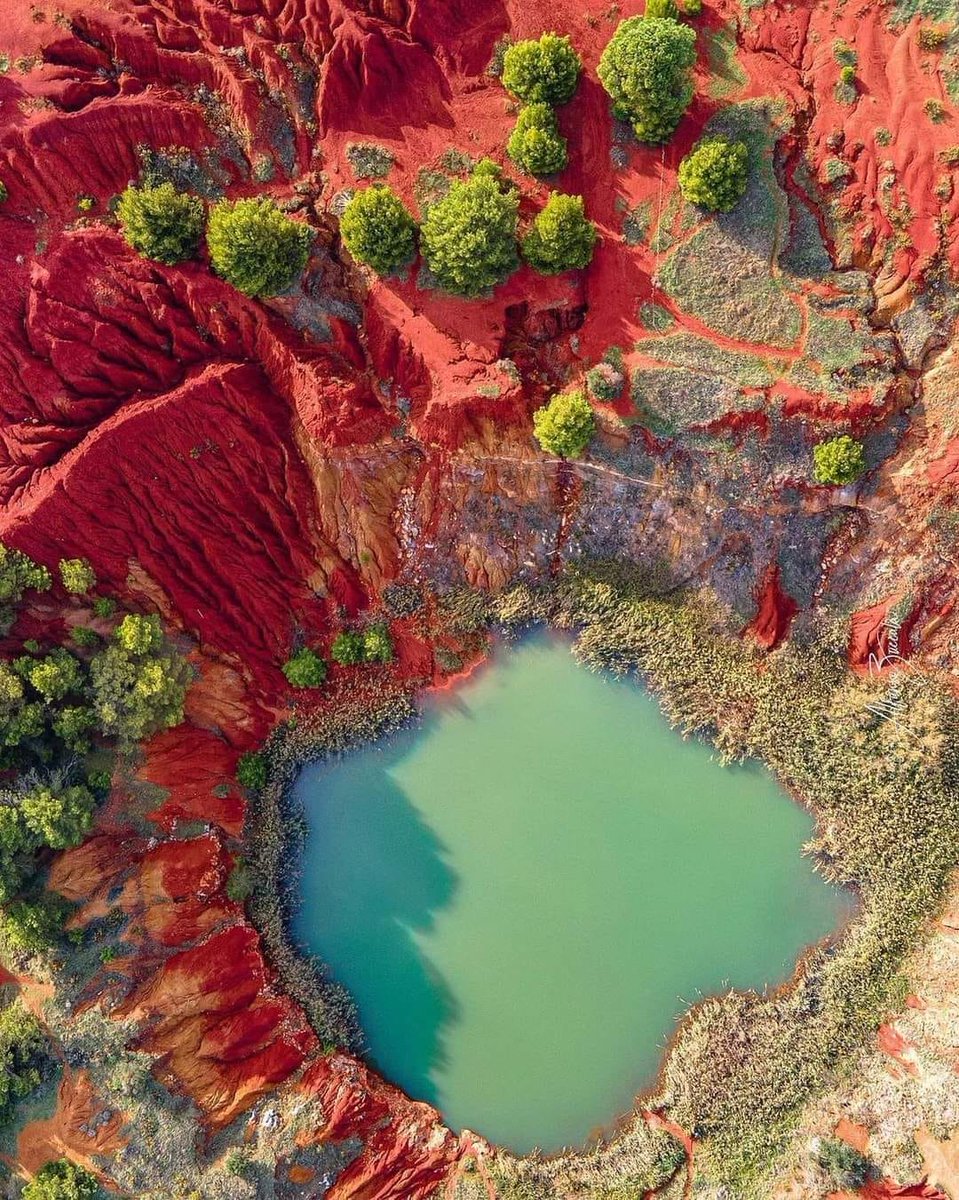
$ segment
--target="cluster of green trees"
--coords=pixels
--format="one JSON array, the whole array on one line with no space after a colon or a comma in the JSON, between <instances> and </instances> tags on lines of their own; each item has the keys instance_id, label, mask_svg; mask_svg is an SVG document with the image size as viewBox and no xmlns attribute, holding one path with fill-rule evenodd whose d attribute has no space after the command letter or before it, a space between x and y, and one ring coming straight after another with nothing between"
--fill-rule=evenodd
<instances>
[{"instance_id":1,"label":"cluster of green trees","mask_svg":"<svg viewBox=\"0 0 959 1200\"><path fill-rule=\"evenodd\" d=\"M40 1084L46 1059L46 1040L39 1022L18 1000L0 1009L0 1128L7 1122L16 1103L29 1094Z\"/></svg>"},{"instance_id":2,"label":"cluster of green trees","mask_svg":"<svg viewBox=\"0 0 959 1200\"><path fill-rule=\"evenodd\" d=\"M375 623L362 630L341 632L334 638L330 653L334 661L342 665L353 665L361 663L388 663L392 661L394 653L392 639L386 623Z\"/></svg>"},{"instance_id":3,"label":"cluster of green trees","mask_svg":"<svg viewBox=\"0 0 959 1200\"><path fill-rule=\"evenodd\" d=\"M98 797L109 788L109 775L89 757L97 749L128 745L181 721L190 668L166 641L158 617L128 614L103 633L82 626L84 637L73 636L73 647L25 640L16 653L0 661L0 943L14 950L40 951L55 937L61 910L55 901L42 895L36 870L44 852L78 845L89 829ZM0 544L0 597L6 630L11 628L19 604L27 591L47 591L53 586L50 572L17 550ZM66 596L86 596L97 583L93 569L84 559L66 559L59 564L60 583ZM110 620L116 607L106 596L92 601L94 614Z\"/></svg>"},{"instance_id":4,"label":"cluster of green trees","mask_svg":"<svg viewBox=\"0 0 959 1200\"><path fill-rule=\"evenodd\" d=\"M432 278L440 287L452 294L475 298L504 281L520 265L520 253L536 269L549 274L587 266L596 240L595 226L584 216L582 197L554 193L521 238L519 231L519 194L515 187L503 180L499 166L487 159L481 161L467 178L453 180L446 195L430 206L419 232L419 247ZM402 201L386 185L375 185L356 194L347 205L339 228L351 256L384 275L411 262L416 252L416 223Z\"/></svg>"},{"instance_id":5,"label":"cluster of green trees","mask_svg":"<svg viewBox=\"0 0 959 1200\"><path fill-rule=\"evenodd\" d=\"M565 104L572 98L578 85L582 64L568 37L549 32L542 35L538 40L530 39L513 44L505 52L501 79L504 85L523 105L507 145L507 154L525 174L537 176L552 175L564 169L568 160L567 144L559 129L554 106Z\"/></svg>"},{"instance_id":6,"label":"cluster of green trees","mask_svg":"<svg viewBox=\"0 0 959 1200\"><path fill-rule=\"evenodd\" d=\"M46 1163L27 1184L21 1194L21 1200L92 1200L102 1194L99 1183L95 1176L84 1168L65 1158Z\"/></svg>"},{"instance_id":7,"label":"cluster of green trees","mask_svg":"<svg viewBox=\"0 0 959 1200\"><path fill-rule=\"evenodd\" d=\"M116 210L125 239L139 254L170 266L197 256L205 228L210 261L216 273L246 295L258 297L275 295L293 285L306 267L314 235L311 227L284 214L270 197L257 197L219 201L207 212L202 199L177 190L167 181L156 186L129 186L121 196Z\"/></svg>"}]
</instances>

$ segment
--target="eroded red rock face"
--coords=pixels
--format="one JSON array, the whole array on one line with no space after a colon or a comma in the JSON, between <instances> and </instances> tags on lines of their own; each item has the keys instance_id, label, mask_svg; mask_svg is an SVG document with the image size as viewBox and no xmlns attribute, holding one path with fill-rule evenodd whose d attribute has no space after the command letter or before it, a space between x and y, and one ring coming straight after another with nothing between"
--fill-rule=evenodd
<instances>
[{"instance_id":1,"label":"eroded red rock face","mask_svg":"<svg viewBox=\"0 0 959 1200\"><path fill-rule=\"evenodd\" d=\"M799 339L770 350L685 313L661 284L662 252L623 236L624 213L648 211L680 240L691 234L668 209L680 160L727 98L776 97L791 118L773 161L789 226L803 210L818 224L837 266L865 268L872 324L882 330L914 311L934 252L958 266L959 197L939 185L952 125L931 125L921 111L932 77L912 24L891 30L883 6L768 2L744 20L725 98L714 87L716 47L741 13L731 0L708 4L701 19L697 99L667 149L652 151L619 142L594 68L616 24L643 4L523 0L67 0L53 8L8 3L0 14L0 46L13 65L0 79L0 176L10 193L0 212L0 536L45 562L85 554L108 589L158 610L192 642L198 672L184 725L150 742L136 780L119 780L93 838L52 865L51 886L79 904L77 923L104 916L117 902L129 919L117 1015L132 1015L163 1079L192 1098L216 1130L284 1083L320 1101L325 1122L307 1140L358 1138L363 1147L328 1194L342 1200L414 1200L435 1190L475 1144L453 1137L430 1107L412 1102L346 1054L327 1055L265 961L259 936L224 890L239 851L246 806L233 778L238 754L261 743L289 698L279 668L296 636L324 642L342 619L371 605L397 576L496 587L555 568L568 552L658 554L721 591L759 645L772 650L827 592L857 608L849 656L859 668L888 652L890 606L915 587L899 650L949 652L955 583L921 520L956 487L957 442L947 419L947 355L926 374L927 422L907 430L878 490L879 514L856 549L828 526L834 511L867 522L866 509L808 488L794 447L842 427L865 435L911 404L913 380L948 335L918 333L908 354L877 343L870 352L882 381L837 395L785 376L802 358L813 301L836 310L847 332L876 332L833 282L803 284ZM449 149L499 160L515 114L488 66L497 40L555 29L570 34L587 67L576 99L559 114L571 161L558 186L581 194L602 235L590 270L543 280L525 267L490 297L468 302L419 287L414 277L374 282L340 251L333 198L356 183L349 144L373 138L396 156L389 182L417 208L419 175ZM771 359L776 369L765 384L720 385L718 410L691 417L689 429L760 460L753 486L724 492L696 449L671 449L671 432L644 428L631 439L622 418L638 416L628 395L603 410L603 450L632 447L627 460L557 469L533 448L528 416L544 397L618 345L632 367L649 367L641 305L658 304L675 332L706 339L716 354ZM145 151L181 161L192 185L236 195L268 192L317 227L316 249L301 288L264 304L239 296L199 261L170 269L137 257L110 223L109 203L142 169ZM433 653L412 624L397 624L398 682L433 678ZM857 48L863 101L849 111L835 103L837 37ZM857 600L887 556L911 564L881 604ZM131 788L153 786L146 834L128 818ZM526 181L524 217L545 200L546 185ZM800 589L794 556L803 552L814 578ZM812 183L839 169L825 204ZM910 243L889 251L905 221ZM893 174L898 225L887 201Z\"/></svg>"}]
</instances>

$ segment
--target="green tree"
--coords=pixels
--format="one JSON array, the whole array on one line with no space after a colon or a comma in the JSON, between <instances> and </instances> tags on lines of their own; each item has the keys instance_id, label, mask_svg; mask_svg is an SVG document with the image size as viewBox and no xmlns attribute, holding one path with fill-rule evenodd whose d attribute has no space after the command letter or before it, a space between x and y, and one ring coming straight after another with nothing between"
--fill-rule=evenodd
<instances>
[{"instance_id":1,"label":"green tree","mask_svg":"<svg viewBox=\"0 0 959 1200\"><path fill-rule=\"evenodd\" d=\"M342 665L353 665L364 660L364 635L357 631L341 631L334 639L331 646L330 654L334 661Z\"/></svg>"},{"instance_id":2,"label":"green tree","mask_svg":"<svg viewBox=\"0 0 959 1200\"><path fill-rule=\"evenodd\" d=\"M183 717L183 703L190 674L189 665L165 643L158 618L129 615L118 626L110 643L91 660L90 669L94 710L101 733L129 742L138 741L149 734L179 723Z\"/></svg>"},{"instance_id":3,"label":"green tree","mask_svg":"<svg viewBox=\"0 0 959 1200\"><path fill-rule=\"evenodd\" d=\"M503 57L502 81L507 90L526 103L545 102L549 104L562 104L570 100L576 90L581 69L581 60L567 37L551 33L545 33L537 40L526 40L515 43L507 48Z\"/></svg>"},{"instance_id":4,"label":"green tree","mask_svg":"<svg viewBox=\"0 0 959 1200\"><path fill-rule=\"evenodd\" d=\"M564 169L568 160L566 139L560 134L554 110L546 102L536 102L522 109L507 144L507 152L512 160L527 174L537 176L554 174Z\"/></svg>"},{"instance_id":5,"label":"green tree","mask_svg":"<svg viewBox=\"0 0 959 1200\"><path fill-rule=\"evenodd\" d=\"M749 176L749 153L747 145L741 141L730 141L721 135L701 139L689 154L684 157L679 168L678 177L680 188L685 199L710 211L729 211L742 197L747 189Z\"/></svg>"},{"instance_id":6,"label":"green tree","mask_svg":"<svg viewBox=\"0 0 959 1200\"><path fill-rule=\"evenodd\" d=\"M51 585L50 575L46 568L36 563L25 554L0 542L0 630L5 631L11 623L15 608L26 590L47 591Z\"/></svg>"},{"instance_id":7,"label":"green tree","mask_svg":"<svg viewBox=\"0 0 959 1200\"><path fill-rule=\"evenodd\" d=\"M587 397L580 388L554 396L547 405L537 410L533 415L534 433L541 447L548 452L567 458L577 458L589 443L595 430L595 415Z\"/></svg>"},{"instance_id":8,"label":"green tree","mask_svg":"<svg viewBox=\"0 0 959 1200\"><path fill-rule=\"evenodd\" d=\"M393 642L388 627L383 622L367 627L363 633L363 657L366 662L373 662L388 663L392 661L394 654Z\"/></svg>"},{"instance_id":9,"label":"green tree","mask_svg":"<svg viewBox=\"0 0 959 1200\"><path fill-rule=\"evenodd\" d=\"M257 790L266 786L269 774L268 760L262 752L251 751L241 755L237 763L236 777L241 786L253 790Z\"/></svg>"},{"instance_id":10,"label":"green tree","mask_svg":"<svg viewBox=\"0 0 959 1200\"><path fill-rule=\"evenodd\" d=\"M22 885L25 873L25 866L22 856L36 848L34 839L18 806L6 800L0 803L0 903L5 903L12 899Z\"/></svg>"},{"instance_id":11,"label":"green tree","mask_svg":"<svg viewBox=\"0 0 959 1200\"><path fill-rule=\"evenodd\" d=\"M308 260L313 237L310 227L285 215L271 198L257 197L233 201L221 200L211 211L207 227L207 243L214 271L248 296L271 296L291 286L301 275Z\"/></svg>"},{"instance_id":12,"label":"green tree","mask_svg":"<svg viewBox=\"0 0 959 1200\"><path fill-rule=\"evenodd\" d=\"M93 1200L100 1192L99 1183L94 1175L66 1158L62 1158L44 1165L24 1188L20 1200Z\"/></svg>"},{"instance_id":13,"label":"green tree","mask_svg":"<svg viewBox=\"0 0 959 1200\"><path fill-rule=\"evenodd\" d=\"M67 706L54 713L51 723L52 730L64 743L67 749L79 754L86 754L91 746L91 736L97 725L96 715L91 708L80 706Z\"/></svg>"},{"instance_id":14,"label":"green tree","mask_svg":"<svg viewBox=\"0 0 959 1200\"><path fill-rule=\"evenodd\" d=\"M64 589L69 593L79 595L84 595L96 585L96 575L90 563L85 558L60 559L59 570Z\"/></svg>"},{"instance_id":15,"label":"green tree","mask_svg":"<svg viewBox=\"0 0 959 1200\"><path fill-rule=\"evenodd\" d=\"M523 257L536 269L545 274L556 274L568 270L585 268L591 261L597 236L594 224L585 217L582 197L553 192L522 241Z\"/></svg>"},{"instance_id":16,"label":"green tree","mask_svg":"<svg viewBox=\"0 0 959 1200\"><path fill-rule=\"evenodd\" d=\"M598 68L600 80L613 102L613 115L631 123L638 139L654 144L668 141L693 97L691 69L695 62L695 32L688 26L670 19L634 17L623 21L604 50Z\"/></svg>"},{"instance_id":17,"label":"green tree","mask_svg":"<svg viewBox=\"0 0 959 1200\"><path fill-rule=\"evenodd\" d=\"M288 681L294 688L319 688L326 678L326 665L323 659L308 647L304 647L291 656L282 666L282 670Z\"/></svg>"},{"instance_id":18,"label":"green tree","mask_svg":"<svg viewBox=\"0 0 959 1200\"><path fill-rule=\"evenodd\" d=\"M867 469L863 444L848 435L842 435L817 444L813 449L814 470L813 477L816 484L835 485L844 485L854 481Z\"/></svg>"},{"instance_id":19,"label":"green tree","mask_svg":"<svg viewBox=\"0 0 959 1200\"><path fill-rule=\"evenodd\" d=\"M27 657L19 658L16 663L17 669L22 670L32 687L49 703L61 700L69 694L81 691L86 683L82 663L63 647L57 647L40 660Z\"/></svg>"},{"instance_id":20,"label":"green tree","mask_svg":"<svg viewBox=\"0 0 959 1200\"><path fill-rule=\"evenodd\" d=\"M31 954L39 954L51 948L56 942L62 931L65 908L63 902L50 895L46 895L37 901L15 900L0 909L0 946L8 952Z\"/></svg>"},{"instance_id":21,"label":"green tree","mask_svg":"<svg viewBox=\"0 0 959 1200\"><path fill-rule=\"evenodd\" d=\"M94 797L88 789L77 784L58 791L48 787L39 787L25 794L20 802L20 809L27 827L43 844L55 849L63 849L77 845L81 842L91 826L94 808Z\"/></svg>"},{"instance_id":22,"label":"green tree","mask_svg":"<svg viewBox=\"0 0 959 1200\"><path fill-rule=\"evenodd\" d=\"M156 614L147 615L127 614L120 623L114 634L116 642L126 651L132 654L143 655L157 650L163 645L163 633L159 618Z\"/></svg>"},{"instance_id":23,"label":"green tree","mask_svg":"<svg viewBox=\"0 0 959 1200\"><path fill-rule=\"evenodd\" d=\"M47 1043L39 1022L18 1000L0 1010L0 1127L9 1117L12 1106L40 1085Z\"/></svg>"},{"instance_id":24,"label":"green tree","mask_svg":"<svg viewBox=\"0 0 959 1200\"><path fill-rule=\"evenodd\" d=\"M122 194L116 209L125 241L146 258L170 265L195 257L202 237L205 214L204 206L200 198L176 191L171 182L165 182L156 187L128 187Z\"/></svg>"},{"instance_id":25,"label":"green tree","mask_svg":"<svg viewBox=\"0 0 959 1200\"><path fill-rule=\"evenodd\" d=\"M416 224L400 198L386 185L375 185L357 192L345 207L340 224L340 231L345 245L354 259L369 266L379 275L386 275L396 271L413 260L416 252Z\"/></svg>"},{"instance_id":26,"label":"green tree","mask_svg":"<svg viewBox=\"0 0 959 1200\"><path fill-rule=\"evenodd\" d=\"M647 0L643 15L644 19L661 19L678 20L679 12L676 0Z\"/></svg>"},{"instance_id":27,"label":"green tree","mask_svg":"<svg viewBox=\"0 0 959 1200\"><path fill-rule=\"evenodd\" d=\"M515 190L504 190L494 164L480 162L469 179L453 181L446 196L431 206L422 227L421 249L429 270L440 286L451 293L471 297L481 294L507 278L518 266L516 238L519 198Z\"/></svg>"},{"instance_id":28,"label":"green tree","mask_svg":"<svg viewBox=\"0 0 959 1200\"><path fill-rule=\"evenodd\" d=\"M853 1147L839 1138L815 1138L813 1156L817 1164L825 1173L832 1184L840 1189L858 1192L866 1184L873 1173L872 1165L869 1159Z\"/></svg>"}]
</instances>

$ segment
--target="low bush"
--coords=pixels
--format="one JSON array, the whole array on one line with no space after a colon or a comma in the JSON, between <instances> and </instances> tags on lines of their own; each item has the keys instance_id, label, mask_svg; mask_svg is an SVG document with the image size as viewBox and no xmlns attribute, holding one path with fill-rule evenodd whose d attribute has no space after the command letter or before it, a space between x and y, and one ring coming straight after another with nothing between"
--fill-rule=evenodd
<instances>
[{"instance_id":1,"label":"low bush","mask_svg":"<svg viewBox=\"0 0 959 1200\"><path fill-rule=\"evenodd\" d=\"M355 260L369 266L379 275L386 275L398 270L412 261L416 252L416 224L400 198L388 187L381 185L364 189L356 193L347 204L340 221L340 232L347 249Z\"/></svg>"},{"instance_id":2,"label":"low bush","mask_svg":"<svg viewBox=\"0 0 959 1200\"><path fill-rule=\"evenodd\" d=\"M625 377L623 373L610 363L604 362L593 367L587 372L586 381L590 394L600 401L610 402L616 400L622 393L625 382Z\"/></svg>"},{"instance_id":3,"label":"low bush","mask_svg":"<svg viewBox=\"0 0 959 1200\"><path fill-rule=\"evenodd\" d=\"M507 154L525 173L535 176L551 175L565 169L568 160L566 139L560 134L554 110L543 101L526 106L520 113L513 131L507 143Z\"/></svg>"},{"instance_id":4,"label":"low bush","mask_svg":"<svg viewBox=\"0 0 959 1200\"><path fill-rule=\"evenodd\" d=\"M242 754L237 762L236 777L241 786L253 790L258 790L266 785L269 775L269 767L267 757L261 752L252 751Z\"/></svg>"},{"instance_id":5,"label":"low bush","mask_svg":"<svg viewBox=\"0 0 959 1200\"><path fill-rule=\"evenodd\" d=\"M364 660L364 639L362 633L358 631L343 631L334 638L331 646L330 655L335 662L342 665L354 665Z\"/></svg>"},{"instance_id":6,"label":"low bush","mask_svg":"<svg viewBox=\"0 0 959 1200\"><path fill-rule=\"evenodd\" d=\"M0 1010L0 1129L8 1121L13 1106L40 1085L45 1058L46 1039L38 1021L18 1000Z\"/></svg>"},{"instance_id":7,"label":"low bush","mask_svg":"<svg viewBox=\"0 0 959 1200\"><path fill-rule=\"evenodd\" d=\"M308 260L313 237L310 227L285 215L270 198L259 197L220 202L211 209L207 230L207 243L214 271L241 292L250 296L272 296L292 286L302 273Z\"/></svg>"},{"instance_id":8,"label":"low bush","mask_svg":"<svg viewBox=\"0 0 959 1200\"><path fill-rule=\"evenodd\" d=\"M548 452L566 458L577 458L589 443L595 430L595 414L583 390L572 390L555 396L547 405L537 410L533 416L534 434L541 447Z\"/></svg>"},{"instance_id":9,"label":"low bush","mask_svg":"<svg viewBox=\"0 0 959 1200\"><path fill-rule=\"evenodd\" d=\"M850 1191L858 1192L868 1181L872 1173L871 1163L867 1157L850 1145L838 1138L817 1138L813 1148L813 1159L835 1187Z\"/></svg>"},{"instance_id":10,"label":"low bush","mask_svg":"<svg viewBox=\"0 0 959 1200\"><path fill-rule=\"evenodd\" d=\"M196 196L177 191L171 183L163 183L156 187L128 187L122 194L117 206L117 215L123 235L128 244L145 257L170 266L196 256L203 233L205 214L203 202Z\"/></svg>"},{"instance_id":11,"label":"low bush","mask_svg":"<svg viewBox=\"0 0 959 1200\"><path fill-rule=\"evenodd\" d=\"M524 40L508 46L503 55L501 78L506 89L527 104L542 102L554 105L566 103L575 93L581 69L581 60L566 36L559 36L554 33L545 33L537 40Z\"/></svg>"},{"instance_id":12,"label":"low bush","mask_svg":"<svg viewBox=\"0 0 959 1200\"><path fill-rule=\"evenodd\" d=\"M669 140L694 95L691 70L695 63L695 32L684 24L665 18L634 17L622 21L604 50L598 68L600 80L612 100L614 116L630 123L639 140L654 144Z\"/></svg>"},{"instance_id":13,"label":"low bush","mask_svg":"<svg viewBox=\"0 0 959 1200\"><path fill-rule=\"evenodd\" d=\"M326 677L326 665L323 659L308 647L304 647L291 656L281 668L291 686L301 689L309 689L321 687Z\"/></svg>"},{"instance_id":14,"label":"low bush","mask_svg":"<svg viewBox=\"0 0 959 1200\"><path fill-rule=\"evenodd\" d=\"M862 475L866 468L864 445L847 434L818 443L813 449L813 477L816 484L829 485L844 485L853 482Z\"/></svg>"},{"instance_id":15,"label":"low bush","mask_svg":"<svg viewBox=\"0 0 959 1200\"><path fill-rule=\"evenodd\" d=\"M647 0L643 16L647 19L666 19L675 21L679 19L679 10L676 0Z\"/></svg>"},{"instance_id":16,"label":"low bush","mask_svg":"<svg viewBox=\"0 0 959 1200\"><path fill-rule=\"evenodd\" d=\"M364 661L369 662L388 663L392 661L394 654L392 639L388 628L385 624L379 623L366 628L363 633L363 653Z\"/></svg>"},{"instance_id":17,"label":"low bush","mask_svg":"<svg viewBox=\"0 0 959 1200\"><path fill-rule=\"evenodd\" d=\"M733 208L746 192L749 178L749 151L745 142L729 140L723 137L708 137L700 140L689 154L682 159L678 174L679 186L686 200L710 211L726 212Z\"/></svg>"},{"instance_id":18,"label":"low bush","mask_svg":"<svg viewBox=\"0 0 959 1200\"><path fill-rule=\"evenodd\" d=\"M482 294L507 278L518 266L516 234L517 229L519 198L515 190L503 188L496 165L484 159L467 180L453 180L446 195L430 207L422 226L421 249L428 268L440 287L454 294L471 297Z\"/></svg>"},{"instance_id":19,"label":"low bush","mask_svg":"<svg viewBox=\"0 0 959 1200\"><path fill-rule=\"evenodd\" d=\"M530 265L544 274L557 274L568 270L585 268L591 262L597 235L595 225L585 217L582 197L553 192L522 240L522 255Z\"/></svg>"}]
</instances>

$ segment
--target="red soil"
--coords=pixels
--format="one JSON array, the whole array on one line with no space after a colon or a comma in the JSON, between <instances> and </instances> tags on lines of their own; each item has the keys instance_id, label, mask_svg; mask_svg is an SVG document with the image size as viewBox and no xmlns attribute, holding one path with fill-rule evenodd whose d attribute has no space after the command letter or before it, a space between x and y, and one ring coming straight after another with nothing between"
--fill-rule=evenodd
<instances>
[{"instance_id":1,"label":"red soil","mask_svg":"<svg viewBox=\"0 0 959 1200\"><path fill-rule=\"evenodd\" d=\"M617 344L629 354L646 333L636 315L642 301L662 301L689 332L706 331L656 290L657 256L620 238L623 211L648 201L654 222L675 187L678 164L720 102L708 98L704 37L697 100L666 151L628 146L629 168L611 175L612 126L594 68L616 22L644 5L487 0L61 0L55 11L8 3L0 14L0 49L19 61L0 80L0 176L10 192L0 211L0 536L51 565L64 556L89 556L105 589L159 611L194 641L201 677L190 694L187 725L151 741L138 780L165 790L151 811L156 844L129 830L121 781L93 839L53 863L51 886L81 904L77 924L122 907L128 956L111 964L131 982L119 1011L141 1018L140 1045L157 1055L157 1072L198 1104L215 1129L288 1079L320 1098L327 1121L314 1138L362 1137L365 1147L328 1194L340 1200L414 1200L437 1187L469 1149L444 1129L433 1109L412 1102L347 1055L323 1056L302 1012L281 992L255 932L224 892L244 822L244 801L232 780L238 753L259 744L288 698L279 666L297 636L322 642L397 574L406 520L431 535L445 514L455 523L475 489L503 492L537 524L551 503L550 481L514 470L531 459L527 417L547 388ZM558 187L583 194L602 237L590 271L545 282L522 270L488 300L461 303L398 280L369 282L331 256L336 222L319 215L318 249L302 295L261 305L237 295L199 262L171 269L137 258L103 222L109 200L139 173L137 147L212 149L228 119L242 148L224 168L232 195L250 191L249 166L265 161L275 176L270 192L283 200L299 178L331 195L355 182L346 145L374 136L397 155L391 182L412 203L417 171L451 148L499 159L514 115L499 82L484 73L498 37L537 34L546 27L569 32L587 67L577 98L559 114L572 154ZM884 5L769 1L747 21L738 60L748 79L741 95L786 97L803 140L817 168L836 155L851 171L839 201L856 216L855 261L869 264L896 231L882 202L883 160L897 167L896 200L909 203L913 248L901 251L885 294L889 314L903 305L936 244L936 215L959 215L959 199L938 200L939 152L956 138L950 122L932 126L921 103L942 90L918 49L915 27L891 33ZM797 606L770 565L759 586L749 633L770 648L786 636ZM480 536L457 551L473 583L495 587L523 562L520 552ZM832 99L838 68L830 47L839 35L857 47L861 96L851 110ZM856 615L850 656L858 667L883 650L885 604ZM400 680L432 676L432 653L412 628L397 627ZM28 1170L56 1136L74 1157L61 1114L20 1148ZM779 389L790 413L834 418L822 397ZM714 33L740 6L723 0L708 5L697 27ZM934 484L953 473L953 444L927 472ZM765 424L762 412L729 421L734 433ZM474 458L465 480L446 472L456 455ZM193 821L208 827L204 835L164 841ZM78 218L77 199L94 198L93 224ZM522 366L524 389L500 362L508 357ZM864 402L843 414L853 425L869 416ZM303 98L305 74L317 77L315 103ZM889 127L891 145L876 146L875 126ZM532 184L525 215L547 194ZM954 223L948 253L958 263Z\"/></svg>"}]
</instances>

